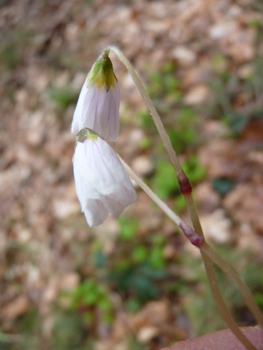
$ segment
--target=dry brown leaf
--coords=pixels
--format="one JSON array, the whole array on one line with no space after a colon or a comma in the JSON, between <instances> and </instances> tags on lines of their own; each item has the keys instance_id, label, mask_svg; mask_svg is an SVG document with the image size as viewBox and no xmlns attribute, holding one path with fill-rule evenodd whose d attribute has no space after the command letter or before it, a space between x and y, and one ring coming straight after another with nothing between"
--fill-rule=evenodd
<instances>
[{"instance_id":1,"label":"dry brown leaf","mask_svg":"<svg viewBox=\"0 0 263 350\"><path fill-rule=\"evenodd\" d=\"M6 318L10 318L12 319L20 316L24 314L28 311L30 305L28 300L26 296L24 295L20 295L22 296L19 296L15 299L7 304L2 310L2 316Z\"/></svg>"},{"instance_id":2,"label":"dry brown leaf","mask_svg":"<svg viewBox=\"0 0 263 350\"><path fill-rule=\"evenodd\" d=\"M224 206L232 216L235 219L239 222L245 223L249 223L253 227L261 234L263 234L263 217L262 213L263 201L263 189L262 185L248 184L243 183L236 186L225 198L223 202Z\"/></svg>"}]
</instances>

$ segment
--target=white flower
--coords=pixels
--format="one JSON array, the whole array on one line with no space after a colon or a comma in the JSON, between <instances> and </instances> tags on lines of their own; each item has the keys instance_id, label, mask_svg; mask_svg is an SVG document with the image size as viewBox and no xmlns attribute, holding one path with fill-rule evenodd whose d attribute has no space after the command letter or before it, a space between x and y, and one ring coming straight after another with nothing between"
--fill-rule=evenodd
<instances>
[{"instance_id":1,"label":"white flower","mask_svg":"<svg viewBox=\"0 0 263 350\"><path fill-rule=\"evenodd\" d=\"M89 226L97 226L104 222L110 212L116 219L120 215L125 208L136 200L137 196L129 177L112 148L101 138L89 130L85 129L79 132L77 139L73 161L73 169L77 195L81 205L81 209L84 213Z\"/></svg>"},{"instance_id":2,"label":"white flower","mask_svg":"<svg viewBox=\"0 0 263 350\"><path fill-rule=\"evenodd\" d=\"M76 136L82 128L89 128L105 139L111 141L116 141L119 133L119 110L120 98L117 80L114 74L112 64L106 53L97 59L89 73L82 87L74 114L71 128L71 132Z\"/></svg>"}]
</instances>

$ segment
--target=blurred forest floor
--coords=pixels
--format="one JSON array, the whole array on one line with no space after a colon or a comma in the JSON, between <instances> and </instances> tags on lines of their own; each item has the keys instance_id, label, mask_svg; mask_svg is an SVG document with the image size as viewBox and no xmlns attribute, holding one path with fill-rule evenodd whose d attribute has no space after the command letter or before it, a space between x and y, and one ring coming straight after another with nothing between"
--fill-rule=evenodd
<instances>
[{"instance_id":1,"label":"blurred forest floor","mask_svg":"<svg viewBox=\"0 0 263 350\"><path fill-rule=\"evenodd\" d=\"M255 0L166 0L162 1L72 0L0 0L0 170L0 350L60 350L74 349L157 350L175 341L224 328L209 291L199 252L188 243L176 228L139 188L138 199L117 221L110 216L103 225L91 229L87 225L76 196L72 170L72 159L75 140L70 131L71 121L80 89L91 66L107 45L117 45L132 63L146 85L193 186L202 224L208 240L239 272L253 292L259 305L263 308L263 211L263 4ZM121 131L118 141L111 145L171 208L189 221L173 172L156 131L140 96L127 72L115 56L111 55L121 94ZM217 270L220 285L228 306L240 326L254 323L232 283Z\"/></svg>"}]
</instances>

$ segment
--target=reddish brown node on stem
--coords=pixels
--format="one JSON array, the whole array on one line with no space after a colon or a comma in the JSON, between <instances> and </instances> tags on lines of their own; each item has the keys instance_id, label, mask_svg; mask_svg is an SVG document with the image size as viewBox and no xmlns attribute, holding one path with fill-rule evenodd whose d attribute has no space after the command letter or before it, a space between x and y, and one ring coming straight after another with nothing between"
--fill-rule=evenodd
<instances>
[{"instance_id":1,"label":"reddish brown node on stem","mask_svg":"<svg viewBox=\"0 0 263 350\"><path fill-rule=\"evenodd\" d=\"M179 226L185 235L190 241L193 245L199 248L201 248L202 245L204 241L204 238L201 236L199 234L186 224L182 222L182 223L179 224Z\"/></svg>"},{"instance_id":2,"label":"reddish brown node on stem","mask_svg":"<svg viewBox=\"0 0 263 350\"><path fill-rule=\"evenodd\" d=\"M184 177L178 178L178 180L180 188L180 193L181 191L182 195L187 195L191 193L192 192L192 188L190 183L187 177L186 176L182 176Z\"/></svg>"},{"instance_id":3,"label":"reddish brown node on stem","mask_svg":"<svg viewBox=\"0 0 263 350\"><path fill-rule=\"evenodd\" d=\"M203 238L199 236L200 237L194 237L190 240L192 244L198 248L201 248L202 243L204 242Z\"/></svg>"}]
</instances>

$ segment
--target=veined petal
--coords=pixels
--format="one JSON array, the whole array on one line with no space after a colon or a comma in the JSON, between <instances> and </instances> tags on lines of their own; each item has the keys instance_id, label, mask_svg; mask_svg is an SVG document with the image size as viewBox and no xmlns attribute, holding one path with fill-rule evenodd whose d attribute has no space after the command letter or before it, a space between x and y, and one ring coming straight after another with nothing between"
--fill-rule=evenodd
<instances>
[{"instance_id":1,"label":"veined petal","mask_svg":"<svg viewBox=\"0 0 263 350\"><path fill-rule=\"evenodd\" d=\"M82 87L78 100L73 116L73 118L71 128L71 132L75 135L77 135L80 130L83 129L82 125L85 124L85 115L88 115L90 109L94 103L96 92L95 86L88 89L86 85L86 79Z\"/></svg>"},{"instance_id":2,"label":"veined petal","mask_svg":"<svg viewBox=\"0 0 263 350\"><path fill-rule=\"evenodd\" d=\"M95 62L82 87L73 118L71 129L72 133L76 135L82 128L88 128L94 131L99 135L107 140L114 141L118 138L119 130L119 112L120 98L117 80L114 74L110 60L108 57L104 58L99 57L97 61Z\"/></svg>"},{"instance_id":3,"label":"veined petal","mask_svg":"<svg viewBox=\"0 0 263 350\"><path fill-rule=\"evenodd\" d=\"M108 216L109 212L107 209L100 200L92 200L92 199L88 201L87 200L85 208L83 211L87 222L89 226L97 226L101 224L105 221Z\"/></svg>"},{"instance_id":4,"label":"veined petal","mask_svg":"<svg viewBox=\"0 0 263 350\"><path fill-rule=\"evenodd\" d=\"M84 213L89 226L94 226L102 223L110 213L117 218L127 206L136 200L137 196L129 177L112 148L101 138L97 136L88 137L90 131L87 131L87 137L76 143L75 153L73 157L73 168L77 195L81 205L81 209Z\"/></svg>"},{"instance_id":5,"label":"veined petal","mask_svg":"<svg viewBox=\"0 0 263 350\"><path fill-rule=\"evenodd\" d=\"M120 99L119 90L118 86L116 81L116 83L115 87L110 89L106 94L103 106L99 106L101 107L101 113L97 113L103 115L104 113L104 117L100 118L100 123L101 131L102 129L104 135L103 137L108 140L112 141L116 141L118 137L120 124L119 121L119 111Z\"/></svg>"}]
</instances>

